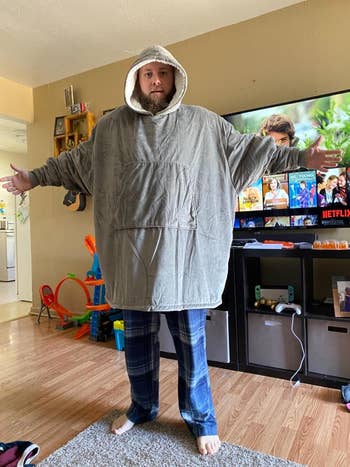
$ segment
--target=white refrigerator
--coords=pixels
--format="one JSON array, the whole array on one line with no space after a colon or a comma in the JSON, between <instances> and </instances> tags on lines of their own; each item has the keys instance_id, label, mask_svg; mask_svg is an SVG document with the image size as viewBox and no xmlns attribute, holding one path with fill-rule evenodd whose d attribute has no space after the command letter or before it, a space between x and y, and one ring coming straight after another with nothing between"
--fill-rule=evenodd
<instances>
[{"instance_id":1,"label":"white refrigerator","mask_svg":"<svg viewBox=\"0 0 350 467\"><path fill-rule=\"evenodd\" d=\"M0 230L0 281L14 281L15 279L15 235L13 230Z\"/></svg>"}]
</instances>

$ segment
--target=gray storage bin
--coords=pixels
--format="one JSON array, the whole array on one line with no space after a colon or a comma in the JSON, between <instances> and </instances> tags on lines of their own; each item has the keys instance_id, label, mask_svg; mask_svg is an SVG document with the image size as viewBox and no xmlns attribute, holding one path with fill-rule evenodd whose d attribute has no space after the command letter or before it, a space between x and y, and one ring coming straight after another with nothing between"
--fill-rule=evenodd
<instances>
[{"instance_id":1,"label":"gray storage bin","mask_svg":"<svg viewBox=\"0 0 350 467\"><path fill-rule=\"evenodd\" d=\"M302 355L300 344L291 332L291 317L280 315L272 315L252 313L248 313L248 363L289 370L296 370L299 366L301 361ZM302 339L302 328L300 318L295 317L294 322L294 331L298 337Z\"/></svg>"},{"instance_id":2,"label":"gray storage bin","mask_svg":"<svg viewBox=\"0 0 350 467\"><path fill-rule=\"evenodd\" d=\"M310 319L307 322L308 348L308 371L310 372L350 379L350 361L349 357L350 341L350 322L345 322Z\"/></svg>"},{"instance_id":3,"label":"gray storage bin","mask_svg":"<svg viewBox=\"0 0 350 467\"><path fill-rule=\"evenodd\" d=\"M229 335L228 316L228 311L214 310L208 310L206 326L206 333L207 355L207 359L215 362L230 363ZM175 350L171 334L170 334L164 314L162 312L161 317L161 323L159 335L160 345L160 350L169 353L175 353Z\"/></svg>"}]
</instances>

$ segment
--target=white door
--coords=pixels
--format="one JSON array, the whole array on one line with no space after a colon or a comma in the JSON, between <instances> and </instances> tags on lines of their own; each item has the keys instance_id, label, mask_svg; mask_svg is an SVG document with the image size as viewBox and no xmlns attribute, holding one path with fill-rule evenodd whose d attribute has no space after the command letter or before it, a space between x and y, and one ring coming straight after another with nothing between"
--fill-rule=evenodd
<instances>
[{"instance_id":1,"label":"white door","mask_svg":"<svg viewBox=\"0 0 350 467\"><path fill-rule=\"evenodd\" d=\"M31 253L31 237L30 230L29 207L29 193L26 193L26 198L21 204L21 197L17 196L16 199L16 270L17 292L17 296L18 300L28 301L32 301L32 276Z\"/></svg>"}]
</instances>

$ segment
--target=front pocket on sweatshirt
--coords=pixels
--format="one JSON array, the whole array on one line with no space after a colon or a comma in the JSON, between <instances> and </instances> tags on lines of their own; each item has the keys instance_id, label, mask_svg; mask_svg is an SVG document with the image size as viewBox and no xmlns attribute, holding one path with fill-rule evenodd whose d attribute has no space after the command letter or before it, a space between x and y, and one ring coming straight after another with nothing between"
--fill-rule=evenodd
<instances>
[{"instance_id":1,"label":"front pocket on sweatshirt","mask_svg":"<svg viewBox=\"0 0 350 467\"><path fill-rule=\"evenodd\" d=\"M190 175L190 170L182 164L174 163L139 162L119 166L115 189L113 196L111 209L113 213L115 229L164 227L173 228L196 229L196 213L193 198L194 183Z\"/></svg>"}]
</instances>

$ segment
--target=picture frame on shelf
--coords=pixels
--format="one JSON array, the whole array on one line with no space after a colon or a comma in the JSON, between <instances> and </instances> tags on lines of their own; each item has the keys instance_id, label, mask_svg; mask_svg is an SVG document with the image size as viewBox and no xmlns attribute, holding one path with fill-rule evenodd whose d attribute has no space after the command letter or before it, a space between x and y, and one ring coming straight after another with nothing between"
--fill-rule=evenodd
<instances>
[{"instance_id":1,"label":"picture frame on shelf","mask_svg":"<svg viewBox=\"0 0 350 467\"><path fill-rule=\"evenodd\" d=\"M81 104L79 103L75 104L73 104L70 108L70 110L71 114L76 114L81 112Z\"/></svg>"},{"instance_id":2,"label":"picture frame on shelf","mask_svg":"<svg viewBox=\"0 0 350 467\"><path fill-rule=\"evenodd\" d=\"M337 286L339 298L339 305L340 311L344 317L345 316L350 317L350 280L345 280L343 281L337 281Z\"/></svg>"},{"instance_id":3,"label":"picture frame on shelf","mask_svg":"<svg viewBox=\"0 0 350 467\"><path fill-rule=\"evenodd\" d=\"M61 136L65 134L65 118L64 116L60 116L55 118L54 132L54 136Z\"/></svg>"},{"instance_id":4,"label":"picture frame on shelf","mask_svg":"<svg viewBox=\"0 0 350 467\"><path fill-rule=\"evenodd\" d=\"M350 318L350 278L343 276L332 276L332 289L333 295L334 313L335 317L344 318Z\"/></svg>"}]
</instances>

